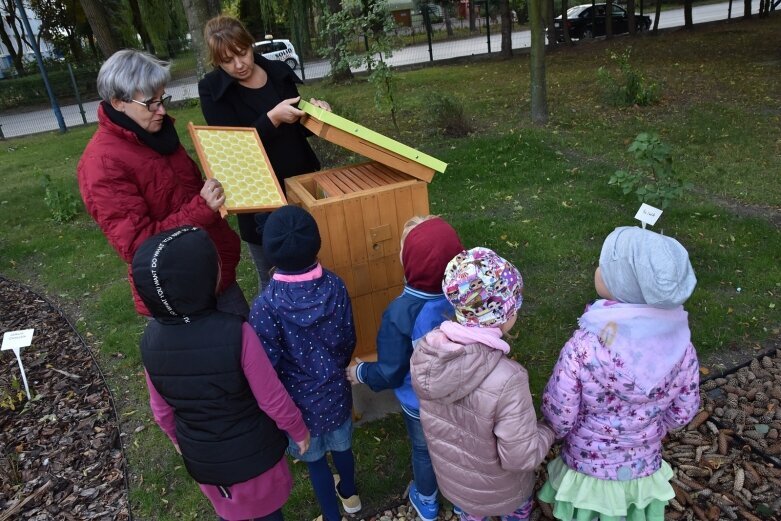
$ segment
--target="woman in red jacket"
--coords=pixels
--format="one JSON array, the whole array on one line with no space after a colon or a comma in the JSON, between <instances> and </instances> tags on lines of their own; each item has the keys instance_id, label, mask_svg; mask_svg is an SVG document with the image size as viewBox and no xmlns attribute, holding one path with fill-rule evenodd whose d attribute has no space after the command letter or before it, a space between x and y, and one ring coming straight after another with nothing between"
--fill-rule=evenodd
<instances>
[{"instance_id":1,"label":"woman in red jacket","mask_svg":"<svg viewBox=\"0 0 781 521\"><path fill-rule=\"evenodd\" d=\"M168 64L144 52L128 49L116 52L101 67L97 81L98 90L102 100L98 110L98 129L86 147L77 168L80 191L87 210L98 224L112 246L129 265L137 249L146 239L165 230L184 225L196 226L205 230L216 245L220 260L221 272L217 306L221 310L247 317L249 309L245 298L236 282L235 274L240 255L240 240L217 211L226 198L217 180L203 181L199 168L182 147L172 119L166 112L166 106L172 97L164 92L170 77ZM129 270L136 311L148 317L149 312L136 293Z\"/></svg>"}]
</instances>

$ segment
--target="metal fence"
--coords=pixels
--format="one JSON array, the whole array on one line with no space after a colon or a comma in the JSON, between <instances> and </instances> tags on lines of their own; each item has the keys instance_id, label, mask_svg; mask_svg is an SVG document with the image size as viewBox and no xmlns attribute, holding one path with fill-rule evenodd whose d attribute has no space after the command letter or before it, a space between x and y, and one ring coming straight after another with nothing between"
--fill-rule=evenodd
<instances>
[{"instance_id":1,"label":"metal fence","mask_svg":"<svg viewBox=\"0 0 781 521\"><path fill-rule=\"evenodd\" d=\"M444 22L432 24L430 34L423 26L398 28L397 35L406 45L385 58L390 65L395 67L499 52L501 44L498 20L486 26L486 18L477 18L476 23L476 33L470 33L467 20L452 19L453 36L449 35ZM54 93L58 99L65 124L68 128L96 121L98 99L94 87L95 72L87 73L79 69L74 69L68 72L57 71L58 82L52 81ZM2 102L6 80L0 80L0 139L59 129L58 123L46 97L42 95L38 104L33 108L9 107L14 103ZM192 56L181 54L174 61L173 79L166 89L175 101L197 98L197 83ZM300 55L301 63L296 71L305 81L326 77L330 71L330 65L326 60L306 59ZM728 3L698 6L694 8L694 20L698 23L728 18ZM512 49L521 49L530 47L530 32L513 22ZM683 10L672 10L661 13L659 28L671 27L683 25ZM35 85L31 84L27 89L46 93L39 76ZM360 51L362 42L360 37L356 42L356 51ZM753 12L757 12L758 0L753 0ZM189 63L191 68L176 66ZM28 96L32 93L25 91Z\"/></svg>"}]
</instances>

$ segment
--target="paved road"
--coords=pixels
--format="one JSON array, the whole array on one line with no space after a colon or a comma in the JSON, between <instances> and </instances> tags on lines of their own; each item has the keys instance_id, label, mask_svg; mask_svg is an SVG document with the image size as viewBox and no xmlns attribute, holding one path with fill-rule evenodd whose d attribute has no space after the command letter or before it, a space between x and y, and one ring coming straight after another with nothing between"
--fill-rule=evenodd
<instances>
[{"instance_id":1,"label":"paved road","mask_svg":"<svg viewBox=\"0 0 781 521\"><path fill-rule=\"evenodd\" d=\"M0 115L0 129L5 137L11 137L51 130L57 130L58 126L51 109L10 115ZM434 43L432 47L434 60L440 60L465 56L486 54L488 50L487 39L484 35L467 39ZM393 56L387 59L388 63L394 66L407 65L429 61L428 45L421 44L394 51ZM703 23L727 18L729 3L721 3L693 7L693 19L695 23ZM197 85L194 77L176 81L169 84L166 90L176 100L197 98ZM670 28L684 25L684 17L683 8L661 12L659 28ZM324 78L331 69L326 61L317 61L305 64L303 75L308 79ZM84 124L77 105L60 107L67 127ZM530 31L515 31L512 36L512 49L528 48L530 44ZM96 122L97 101L83 104L87 122ZM491 50L496 53L501 47L501 34L491 34ZM736 0L733 3L733 18L742 17L743 3ZM752 12L757 14L759 7L759 0L753 0ZM653 24L653 11L644 13L651 15Z\"/></svg>"}]
</instances>

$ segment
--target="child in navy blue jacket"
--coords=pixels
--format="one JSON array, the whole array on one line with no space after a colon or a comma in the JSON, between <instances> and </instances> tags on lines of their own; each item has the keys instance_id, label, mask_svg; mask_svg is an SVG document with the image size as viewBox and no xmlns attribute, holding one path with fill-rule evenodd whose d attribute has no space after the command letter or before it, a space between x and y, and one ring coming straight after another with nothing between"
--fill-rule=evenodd
<instances>
[{"instance_id":1,"label":"child in navy blue jacket","mask_svg":"<svg viewBox=\"0 0 781 521\"><path fill-rule=\"evenodd\" d=\"M401 257L406 283L402 294L389 304L384 312L376 341L378 358L376 363L363 362L356 358L357 365L348 368L348 377L353 384L365 383L375 392L387 389L393 389L401 405L402 413L412 445L413 482L409 490L409 499L423 521L436 521L439 508L437 484L420 421L418 400L412 388L410 376L410 362L414 341L420 338L453 314L453 307L442 292L441 282L448 262L464 249L454 229L443 219L433 216L411 218L405 225L401 240Z\"/></svg>"},{"instance_id":2,"label":"child in navy blue jacket","mask_svg":"<svg viewBox=\"0 0 781 521\"><path fill-rule=\"evenodd\" d=\"M276 269L269 283L253 303L249 321L261 340L266 352L280 379L301 411L312 436L308 452L302 455L292 440L288 446L288 454L307 463L315 494L322 511L319 521L341 521L337 498L337 494L346 513L355 513L361 509L361 502L356 490L354 457L352 450L352 397L350 385L345 375L356 341L351 305L345 285L338 276L322 267L317 260L321 242L317 224L311 215L299 207L285 206L271 213L265 223L262 236L265 256ZM329 451L339 475L332 476L326 457Z\"/></svg>"}]
</instances>

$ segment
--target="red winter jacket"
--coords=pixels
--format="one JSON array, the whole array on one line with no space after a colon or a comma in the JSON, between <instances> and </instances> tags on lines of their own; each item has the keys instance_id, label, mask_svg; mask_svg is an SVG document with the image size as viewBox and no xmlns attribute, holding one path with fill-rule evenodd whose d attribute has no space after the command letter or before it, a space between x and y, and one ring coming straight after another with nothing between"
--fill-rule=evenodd
<instances>
[{"instance_id":1,"label":"red winter jacket","mask_svg":"<svg viewBox=\"0 0 781 521\"><path fill-rule=\"evenodd\" d=\"M129 265L137 249L146 239L165 230L184 225L199 226L207 232L217 248L221 263L220 292L235 282L235 274L240 255L240 240L219 213L211 210L199 193L204 183L198 167L181 145L172 155L162 155L140 141L134 133L119 126L110 120L100 105L98 111L98 129L88 144L77 167L78 180L82 197L87 210L100 227L110 243L128 265L128 275L137 312L143 315L150 314L136 293Z\"/></svg>"}]
</instances>

